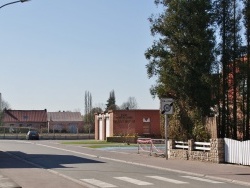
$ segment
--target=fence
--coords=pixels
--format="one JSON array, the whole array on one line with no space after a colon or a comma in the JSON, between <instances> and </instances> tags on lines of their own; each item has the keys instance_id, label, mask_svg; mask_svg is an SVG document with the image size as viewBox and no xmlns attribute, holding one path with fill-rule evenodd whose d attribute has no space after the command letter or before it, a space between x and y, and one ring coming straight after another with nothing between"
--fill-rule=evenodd
<instances>
[{"instance_id":1,"label":"fence","mask_svg":"<svg viewBox=\"0 0 250 188\"><path fill-rule=\"evenodd\" d=\"M173 146L173 148L180 149L184 149L188 150L190 147L190 150L195 150L199 151L197 150L204 151L209 151L211 150L210 145L211 147L211 143L209 142L189 142L192 144L188 144L188 142L178 141L173 141L175 142Z\"/></svg>"},{"instance_id":2,"label":"fence","mask_svg":"<svg viewBox=\"0 0 250 188\"><path fill-rule=\"evenodd\" d=\"M178 158L180 159L191 160L208 161L218 163L224 162L245 165L250 165L250 140L246 141L239 141L225 138L223 139L210 139L210 142L195 142L192 140L188 140L188 142L178 141L172 140L168 140L168 149L169 147L168 154L169 158ZM165 155L165 139L159 139L141 138L137 140L138 148L138 153L142 152L146 152L150 155L155 154L161 155Z\"/></svg>"},{"instance_id":3,"label":"fence","mask_svg":"<svg viewBox=\"0 0 250 188\"><path fill-rule=\"evenodd\" d=\"M72 140L89 139L94 139L94 134L74 134L66 133L62 134L58 133L50 133L46 134L39 134L39 138L42 140ZM20 133L11 133L13 134L7 133L9 134L5 133L7 134L0 134L0 139L20 140L25 140L26 138L26 134Z\"/></svg>"},{"instance_id":4,"label":"fence","mask_svg":"<svg viewBox=\"0 0 250 188\"><path fill-rule=\"evenodd\" d=\"M89 134L91 133L87 131L83 131L83 128L79 129L76 127L72 126L68 126L68 128L66 129L64 129L60 126L51 126L50 130L49 128L49 131L47 127L37 126L33 125L35 126L0 126L0 134L10 134L8 133L15 134L26 133L30 130L37 130L40 134L53 133L53 134L56 133L64 134L62 133L73 134L85 134L89 133Z\"/></svg>"},{"instance_id":5,"label":"fence","mask_svg":"<svg viewBox=\"0 0 250 188\"><path fill-rule=\"evenodd\" d=\"M137 140L138 148L138 155L140 152L146 152L150 154L148 155L152 155L153 153L157 155L165 155L165 139L158 139L144 138L140 138ZM202 151L210 151L210 145L212 145L208 142L194 142L190 141L188 142L178 141L174 141L170 140L172 147L171 145L171 150L169 148L168 154L170 154L170 151L174 151L172 150L174 149L190 150ZM168 142L168 144L168 149L170 146Z\"/></svg>"},{"instance_id":6,"label":"fence","mask_svg":"<svg viewBox=\"0 0 250 188\"><path fill-rule=\"evenodd\" d=\"M176 140L169 139L168 142L168 157L171 158L177 158L181 159L188 160L207 161L217 163L224 162L224 140L222 139L210 139L210 142L194 142L194 140L188 140L188 142L178 141L174 141ZM165 155L166 147L165 143L165 139L159 139L141 138L137 140L138 146L138 153L142 152L146 152L150 155L154 154L162 156Z\"/></svg>"},{"instance_id":7,"label":"fence","mask_svg":"<svg viewBox=\"0 0 250 188\"><path fill-rule=\"evenodd\" d=\"M8 127L1 126L0 129L0 139L17 139L21 140L26 139L26 135L29 130L36 130L40 133L39 134L40 139L53 139L60 140L60 139L64 140L83 139L94 139L94 134L92 133L59 133L55 132L51 133L46 133L47 129L37 129L29 127L14 127L6 126Z\"/></svg>"},{"instance_id":8,"label":"fence","mask_svg":"<svg viewBox=\"0 0 250 188\"><path fill-rule=\"evenodd\" d=\"M238 164L245 165L250 165L250 140L246 141L239 141L226 138L224 139L225 143L225 162Z\"/></svg>"},{"instance_id":9,"label":"fence","mask_svg":"<svg viewBox=\"0 0 250 188\"><path fill-rule=\"evenodd\" d=\"M165 155L165 139L159 139L143 138L139 138L138 140L137 138L138 150L138 154L141 152L139 151L149 153L149 155L155 154L156 155Z\"/></svg>"}]
</instances>

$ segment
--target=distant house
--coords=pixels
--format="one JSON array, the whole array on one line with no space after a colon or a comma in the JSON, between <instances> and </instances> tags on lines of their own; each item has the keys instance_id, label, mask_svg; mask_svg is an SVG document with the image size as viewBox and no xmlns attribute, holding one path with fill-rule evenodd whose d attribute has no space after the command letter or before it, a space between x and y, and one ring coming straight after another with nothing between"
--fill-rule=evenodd
<instances>
[{"instance_id":1,"label":"distant house","mask_svg":"<svg viewBox=\"0 0 250 188\"><path fill-rule=\"evenodd\" d=\"M48 112L48 116L47 122L48 120L48 128L49 132L54 132L52 133L58 132L63 133L61 132L74 133L82 132L83 130L83 120L80 112Z\"/></svg>"},{"instance_id":2,"label":"distant house","mask_svg":"<svg viewBox=\"0 0 250 188\"><path fill-rule=\"evenodd\" d=\"M83 132L83 121L80 112L47 112L47 110L9 110L5 109L3 115L3 126L8 128L9 132L13 132L18 129L20 131L24 130L27 131L27 129L35 129L39 131L39 132L48 133L48 132L53 133L74 133Z\"/></svg>"},{"instance_id":3,"label":"distant house","mask_svg":"<svg viewBox=\"0 0 250 188\"><path fill-rule=\"evenodd\" d=\"M3 114L3 126L8 127L9 127L10 132L16 128L25 128L42 130L43 129L47 129L47 110L10 110L4 109Z\"/></svg>"}]
</instances>

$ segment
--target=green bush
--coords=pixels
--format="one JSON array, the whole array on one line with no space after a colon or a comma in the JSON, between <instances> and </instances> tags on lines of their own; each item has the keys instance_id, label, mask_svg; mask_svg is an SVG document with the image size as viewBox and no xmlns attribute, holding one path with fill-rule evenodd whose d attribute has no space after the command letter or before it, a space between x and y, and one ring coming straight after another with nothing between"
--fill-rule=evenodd
<instances>
[{"instance_id":1,"label":"green bush","mask_svg":"<svg viewBox=\"0 0 250 188\"><path fill-rule=\"evenodd\" d=\"M128 144L133 143L137 143L137 137L135 136L117 136L113 137L107 137L107 142L111 142L126 143Z\"/></svg>"}]
</instances>

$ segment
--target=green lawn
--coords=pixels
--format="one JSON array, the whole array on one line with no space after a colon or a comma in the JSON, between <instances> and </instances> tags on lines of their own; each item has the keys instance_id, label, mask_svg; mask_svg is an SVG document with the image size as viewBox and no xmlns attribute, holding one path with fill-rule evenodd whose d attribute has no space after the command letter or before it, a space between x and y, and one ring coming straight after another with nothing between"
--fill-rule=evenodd
<instances>
[{"instance_id":1,"label":"green lawn","mask_svg":"<svg viewBox=\"0 0 250 188\"><path fill-rule=\"evenodd\" d=\"M104 141L94 140L83 140L79 141L70 141L62 142L62 144L77 145L82 145L84 147L95 148L112 147L125 147L138 146L135 144L131 144L129 145L125 143L117 143Z\"/></svg>"}]
</instances>

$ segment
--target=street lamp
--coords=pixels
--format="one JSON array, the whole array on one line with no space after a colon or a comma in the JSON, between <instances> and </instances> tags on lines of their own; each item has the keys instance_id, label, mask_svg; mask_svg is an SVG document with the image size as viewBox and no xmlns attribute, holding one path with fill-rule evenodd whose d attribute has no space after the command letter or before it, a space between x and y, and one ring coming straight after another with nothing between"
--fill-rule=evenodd
<instances>
[{"instance_id":1,"label":"street lamp","mask_svg":"<svg viewBox=\"0 0 250 188\"><path fill-rule=\"evenodd\" d=\"M22 2L20 3L26 2L31 0L19 0L17 1L12 2L2 5L1 7L0 5L0 9L4 7L4 6L11 5L12 4Z\"/></svg>"}]
</instances>

